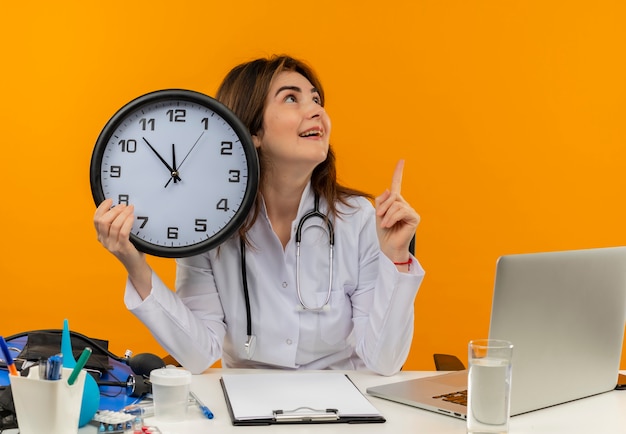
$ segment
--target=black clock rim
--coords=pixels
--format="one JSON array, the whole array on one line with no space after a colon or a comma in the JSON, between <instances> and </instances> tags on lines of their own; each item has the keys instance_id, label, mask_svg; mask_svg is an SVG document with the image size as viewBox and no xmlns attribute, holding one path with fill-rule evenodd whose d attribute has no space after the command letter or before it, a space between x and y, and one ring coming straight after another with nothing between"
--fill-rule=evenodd
<instances>
[{"instance_id":1,"label":"black clock rim","mask_svg":"<svg viewBox=\"0 0 626 434\"><path fill-rule=\"evenodd\" d=\"M169 258L179 258L191 256L203 253L217 247L237 232L246 219L255 201L258 190L260 172L259 167L258 156L248 129L234 113L223 104L210 96L196 91L185 89L164 89L150 92L134 99L123 106L110 118L98 136L92 154L90 165L90 185L93 199L97 208L106 198L102 188L100 168L102 163L104 151L112 134L124 119L128 115L147 105L160 101L175 100L183 100L203 105L208 107L222 117L233 129L241 141L247 161L248 181L241 206L230 221L218 232L209 238L198 243L188 246L163 246L150 243L137 237L131 233L130 240L139 251L155 256Z\"/></svg>"}]
</instances>

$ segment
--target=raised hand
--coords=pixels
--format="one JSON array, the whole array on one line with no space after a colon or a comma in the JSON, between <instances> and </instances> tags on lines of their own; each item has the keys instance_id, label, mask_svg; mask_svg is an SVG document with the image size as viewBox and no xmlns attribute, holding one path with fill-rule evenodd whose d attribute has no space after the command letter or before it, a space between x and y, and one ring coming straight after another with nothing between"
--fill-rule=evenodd
<instances>
[{"instance_id":1,"label":"raised hand","mask_svg":"<svg viewBox=\"0 0 626 434\"><path fill-rule=\"evenodd\" d=\"M386 190L379 196L375 200L376 207L377 227L377 232L381 249L386 256L390 258L393 262L405 262L408 258L408 253L409 245L415 233L417 227L420 221L420 216L401 195L402 178L404 165L404 161L400 160L397 164L393 175L390 188Z\"/></svg>"}]
</instances>

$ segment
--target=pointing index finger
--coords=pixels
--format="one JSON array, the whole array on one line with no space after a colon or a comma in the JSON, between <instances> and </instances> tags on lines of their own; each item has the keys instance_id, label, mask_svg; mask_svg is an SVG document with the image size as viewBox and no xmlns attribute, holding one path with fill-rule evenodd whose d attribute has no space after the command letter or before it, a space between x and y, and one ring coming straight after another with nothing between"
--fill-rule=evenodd
<instances>
[{"instance_id":1,"label":"pointing index finger","mask_svg":"<svg viewBox=\"0 0 626 434\"><path fill-rule=\"evenodd\" d=\"M404 164L404 160L399 160L396 166L393 176L391 186L391 192L399 194L401 193L401 188L403 172Z\"/></svg>"}]
</instances>

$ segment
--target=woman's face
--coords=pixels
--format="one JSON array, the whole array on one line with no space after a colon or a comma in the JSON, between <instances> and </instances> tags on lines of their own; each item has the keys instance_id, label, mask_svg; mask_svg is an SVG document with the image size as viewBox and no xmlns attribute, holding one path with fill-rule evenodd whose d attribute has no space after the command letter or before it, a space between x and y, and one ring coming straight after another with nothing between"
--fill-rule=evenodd
<instances>
[{"instance_id":1,"label":"woman's face","mask_svg":"<svg viewBox=\"0 0 626 434\"><path fill-rule=\"evenodd\" d=\"M296 170L312 171L314 167L325 160L328 152L331 126L329 118L321 104L321 99L317 91L309 81L302 75L294 71L283 71L277 75L270 87L266 100L263 119L263 127L253 138L255 145L261 149L265 158L269 159L274 167L284 167L283 163Z\"/></svg>"}]
</instances>

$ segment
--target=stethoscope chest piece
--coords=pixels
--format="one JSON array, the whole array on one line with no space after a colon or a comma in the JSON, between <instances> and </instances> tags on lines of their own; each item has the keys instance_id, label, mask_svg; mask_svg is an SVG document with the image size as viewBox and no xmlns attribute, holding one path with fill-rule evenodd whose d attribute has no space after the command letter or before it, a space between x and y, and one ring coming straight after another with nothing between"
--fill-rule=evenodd
<instances>
[{"instance_id":1,"label":"stethoscope chest piece","mask_svg":"<svg viewBox=\"0 0 626 434\"><path fill-rule=\"evenodd\" d=\"M244 349L246 354L247 359L250 360L254 354L256 347L256 336L252 335L248 335L246 341L244 345Z\"/></svg>"}]
</instances>

